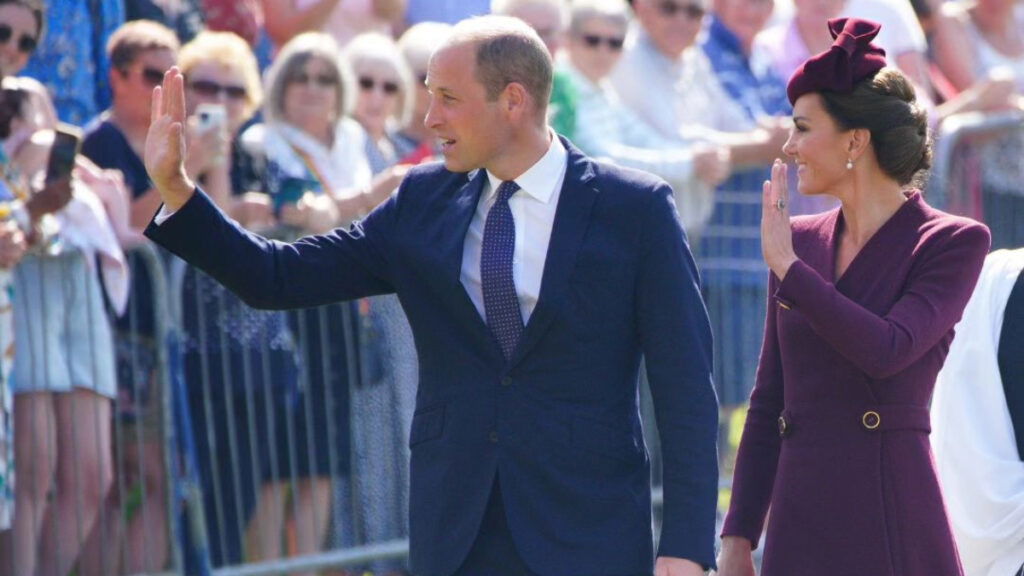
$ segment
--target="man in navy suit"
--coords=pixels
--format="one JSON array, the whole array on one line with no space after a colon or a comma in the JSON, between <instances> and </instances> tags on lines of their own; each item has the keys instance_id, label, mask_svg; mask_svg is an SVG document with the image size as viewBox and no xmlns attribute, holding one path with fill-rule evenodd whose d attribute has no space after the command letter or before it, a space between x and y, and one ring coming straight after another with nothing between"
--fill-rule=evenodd
<instances>
[{"instance_id":1,"label":"man in navy suit","mask_svg":"<svg viewBox=\"0 0 1024 576\"><path fill-rule=\"evenodd\" d=\"M410 555L413 572L425 576L650 576L693 576L713 565L717 482L716 444L717 408L711 380L711 335L696 270L667 185L653 176L592 161L546 127L546 110L553 72L550 57L536 33L516 19L491 16L463 21L430 60L427 83L432 99L425 121L442 143L445 162L413 168L395 194L352 228L284 244L252 235L222 215L185 175L182 165L182 76L174 68L156 94L145 162L165 204L146 234L235 291L253 307L294 309L395 291L412 325L420 360L420 382L411 433ZM655 403L664 456L664 515L656 565L651 527L650 471L638 410L638 369L643 355Z\"/></svg>"}]
</instances>

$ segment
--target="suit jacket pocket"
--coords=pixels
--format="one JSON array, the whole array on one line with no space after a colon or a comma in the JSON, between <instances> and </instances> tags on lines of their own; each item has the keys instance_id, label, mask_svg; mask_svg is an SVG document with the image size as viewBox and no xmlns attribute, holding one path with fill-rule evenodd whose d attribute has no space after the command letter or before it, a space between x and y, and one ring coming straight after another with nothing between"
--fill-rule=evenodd
<instances>
[{"instance_id":1,"label":"suit jacket pocket","mask_svg":"<svg viewBox=\"0 0 1024 576\"><path fill-rule=\"evenodd\" d=\"M444 405L424 409L414 414L411 429L409 443L410 448L431 440L438 438L442 435L444 427Z\"/></svg>"}]
</instances>

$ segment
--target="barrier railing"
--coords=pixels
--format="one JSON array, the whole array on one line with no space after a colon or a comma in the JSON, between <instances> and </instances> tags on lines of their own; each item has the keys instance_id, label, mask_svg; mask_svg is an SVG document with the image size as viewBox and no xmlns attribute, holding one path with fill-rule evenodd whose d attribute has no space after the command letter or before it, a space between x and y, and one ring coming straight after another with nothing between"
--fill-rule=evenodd
<instances>
[{"instance_id":1,"label":"barrier railing","mask_svg":"<svg viewBox=\"0 0 1024 576\"><path fill-rule=\"evenodd\" d=\"M1009 111L989 114L971 113L956 115L945 120L936 140L932 174L927 186L929 201L932 205L950 212L974 218L987 224L993 234L993 249L1024 245L1024 189L1017 178L1012 178L1011 191L993 183L994 178L991 162L995 156L1007 155L1007 166L1019 174L1024 174L1020 167L1024 165L1024 111Z\"/></svg>"}]
</instances>

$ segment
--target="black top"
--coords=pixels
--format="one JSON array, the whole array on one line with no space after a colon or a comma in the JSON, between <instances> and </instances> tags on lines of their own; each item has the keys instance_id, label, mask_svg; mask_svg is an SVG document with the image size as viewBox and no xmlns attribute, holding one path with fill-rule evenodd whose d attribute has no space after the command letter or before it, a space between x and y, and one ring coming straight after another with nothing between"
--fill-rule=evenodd
<instances>
[{"instance_id":1,"label":"black top","mask_svg":"<svg viewBox=\"0 0 1024 576\"><path fill-rule=\"evenodd\" d=\"M1018 277L1007 302L998 349L998 364L1013 427L1019 455L1024 456L1024 352L1024 300L1024 270Z\"/></svg>"}]
</instances>

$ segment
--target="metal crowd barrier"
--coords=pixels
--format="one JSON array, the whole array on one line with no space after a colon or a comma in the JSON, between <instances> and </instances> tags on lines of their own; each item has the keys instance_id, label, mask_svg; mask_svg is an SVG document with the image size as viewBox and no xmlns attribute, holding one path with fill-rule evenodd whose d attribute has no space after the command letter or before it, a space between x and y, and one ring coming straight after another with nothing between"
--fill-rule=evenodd
<instances>
[{"instance_id":1,"label":"metal crowd barrier","mask_svg":"<svg viewBox=\"0 0 1024 576\"><path fill-rule=\"evenodd\" d=\"M932 172L927 188L929 201L932 205L952 213L972 217L987 224L992 232L993 249L1024 246L1024 183L1017 179L1009 188L992 183L991 156L1016 152L1007 165L1018 167L1017 173L1024 174L1019 168L1024 165L1024 113L1018 110L991 114L971 113L959 114L945 120L936 139Z\"/></svg>"}]
</instances>

